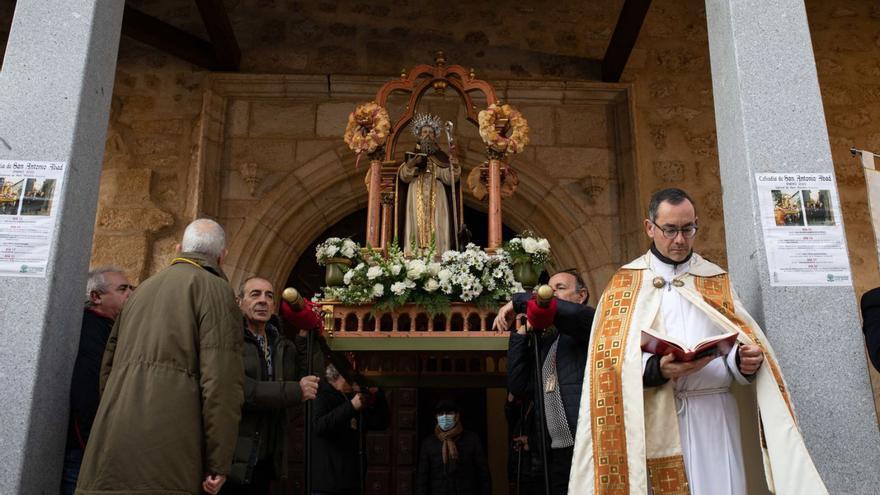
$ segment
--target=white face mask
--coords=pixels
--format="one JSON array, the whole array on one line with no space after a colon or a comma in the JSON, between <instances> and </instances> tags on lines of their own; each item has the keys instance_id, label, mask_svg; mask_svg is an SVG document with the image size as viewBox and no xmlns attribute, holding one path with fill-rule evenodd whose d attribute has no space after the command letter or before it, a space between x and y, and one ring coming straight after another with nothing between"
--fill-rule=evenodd
<instances>
[{"instance_id":1,"label":"white face mask","mask_svg":"<svg viewBox=\"0 0 880 495\"><path fill-rule=\"evenodd\" d=\"M442 431L448 431L455 426L455 414L444 414L437 416L437 421L439 426Z\"/></svg>"}]
</instances>

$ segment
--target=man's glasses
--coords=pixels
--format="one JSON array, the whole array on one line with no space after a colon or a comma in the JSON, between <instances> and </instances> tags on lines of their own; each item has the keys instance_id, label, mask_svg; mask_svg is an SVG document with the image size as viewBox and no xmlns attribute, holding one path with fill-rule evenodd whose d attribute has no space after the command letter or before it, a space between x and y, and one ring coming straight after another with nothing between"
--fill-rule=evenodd
<instances>
[{"instance_id":1,"label":"man's glasses","mask_svg":"<svg viewBox=\"0 0 880 495\"><path fill-rule=\"evenodd\" d=\"M664 237L671 240L676 238L679 232L684 238L689 239L693 238L696 235L698 228L696 225L691 225L680 228L662 227L651 219L651 223L653 224L662 231Z\"/></svg>"}]
</instances>

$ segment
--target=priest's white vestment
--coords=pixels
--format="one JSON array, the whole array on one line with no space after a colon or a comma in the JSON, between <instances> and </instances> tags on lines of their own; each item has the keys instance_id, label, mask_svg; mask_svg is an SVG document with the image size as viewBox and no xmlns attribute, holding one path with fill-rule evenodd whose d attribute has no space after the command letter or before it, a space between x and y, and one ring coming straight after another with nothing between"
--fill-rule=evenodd
<instances>
[{"instance_id":1,"label":"priest's white vestment","mask_svg":"<svg viewBox=\"0 0 880 495\"><path fill-rule=\"evenodd\" d=\"M679 266L663 263L650 252L617 271L599 301L592 330L573 457L569 492L580 494L653 494L738 495L746 493L737 404L729 389L732 382L749 383L736 366L736 350L714 360L698 372L657 387L644 388L641 379L649 355L640 351L641 329L652 328L691 345L707 336L736 331L739 344L756 344L762 348L766 359L752 379L757 396L766 481L772 492L783 494L823 494L827 492L803 443L779 365L762 332L735 297L726 272L696 254Z\"/></svg>"}]
</instances>

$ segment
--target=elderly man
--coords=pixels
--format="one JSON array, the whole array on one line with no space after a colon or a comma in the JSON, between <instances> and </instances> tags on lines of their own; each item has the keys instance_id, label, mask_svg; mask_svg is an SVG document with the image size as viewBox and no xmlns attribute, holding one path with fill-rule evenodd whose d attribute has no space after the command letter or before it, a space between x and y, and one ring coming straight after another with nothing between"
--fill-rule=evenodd
<instances>
[{"instance_id":1,"label":"elderly man","mask_svg":"<svg viewBox=\"0 0 880 495\"><path fill-rule=\"evenodd\" d=\"M103 360L101 375L102 397L86 452L76 494L133 494L218 492L229 472L237 436L243 393L241 313L220 266L226 254L225 234L221 226L212 220L200 219L188 225L171 266L145 281L125 305L112 331Z\"/></svg>"},{"instance_id":2,"label":"elderly man","mask_svg":"<svg viewBox=\"0 0 880 495\"><path fill-rule=\"evenodd\" d=\"M543 415L550 446L548 458L551 488L553 494L566 494L567 490L573 445L576 431L584 369L587 358L589 332L592 322L594 310L587 305L589 293L580 275L575 270L565 270L554 274L548 282L558 300L556 324L540 335L539 343L542 366L542 383L539 389L544 391L544 408ZM527 336L525 326L520 325L510 336L508 354L508 390L517 397L526 398L534 396L535 361L531 341ZM493 324L497 331L507 330L515 313L525 313L529 294L516 294L512 302L502 307ZM528 438L529 448L540 452L539 439Z\"/></svg>"},{"instance_id":3,"label":"elderly man","mask_svg":"<svg viewBox=\"0 0 880 495\"><path fill-rule=\"evenodd\" d=\"M816 471L797 428L789 396L778 365L764 335L735 296L726 271L692 252L698 225L694 201L681 189L664 189L652 195L644 230L652 242L649 252L617 271L604 292L597 307L584 383L569 489L573 493L624 493L745 495L746 488L737 404L729 389L734 380L744 385L755 382L763 435L768 487L777 494L827 493ZM649 328L692 346L704 338L734 332L739 343L731 348L716 348L711 354L694 360L677 360L672 352L657 356L641 350L642 331Z\"/></svg>"},{"instance_id":4,"label":"elderly man","mask_svg":"<svg viewBox=\"0 0 880 495\"><path fill-rule=\"evenodd\" d=\"M283 335L275 317L276 299L274 288L267 279L251 277L242 282L238 290L237 301L244 319L243 332L244 392L245 398L235 455L229 479L222 489L222 494L268 494L271 480L287 478L287 444L288 408L315 398L319 379L315 376L307 376L306 336L309 329L300 329L294 343ZM319 346L315 345L311 357L313 370L323 369L323 357Z\"/></svg>"},{"instance_id":5,"label":"elderly man","mask_svg":"<svg viewBox=\"0 0 880 495\"><path fill-rule=\"evenodd\" d=\"M125 274L119 269L112 267L101 267L89 272L86 290L86 299L80 334L78 350L74 366L70 390L70 407L69 422L61 489L62 494L69 495L74 493L85 449L100 400L99 381L101 361L114 322L133 289Z\"/></svg>"}]
</instances>

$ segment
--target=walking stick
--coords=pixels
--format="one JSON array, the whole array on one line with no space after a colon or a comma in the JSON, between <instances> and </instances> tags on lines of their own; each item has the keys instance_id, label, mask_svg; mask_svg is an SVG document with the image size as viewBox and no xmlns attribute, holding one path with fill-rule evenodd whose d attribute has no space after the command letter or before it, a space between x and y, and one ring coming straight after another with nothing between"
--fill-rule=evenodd
<instances>
[{"instance_id":1,"label":"walking stick","mask_svg":"<svg viewBox=\"0 0 880 495\"><path fill-rule=\"evenodd\" d=\"M313 400L306 401L305 412L305 425L304 429L305 441L305 470L304 483L306 495L311 495L312 469L312 443L311 438L313 415ZM307 375L313 375L312 360L313 330L309 330L306 335L306 348L307 370Z\"/></svg>"},{"instance_id":2,"label":"walking stick","mask_svg":"<svg viewBox=\"0 0 880 495\"><path fill-rule=\"evenodd\" d=\"M451 185L451 190L453 210L453 221L454 227L453 229L454 245L456 251L460 250L459 241L459 231L460 229L458 217L458 206L457 201L454 171L454 166L453 162L456 161L455 155L456 151L456 146L453 135L454 125L451 121L447 121L445 128L449 152L450 166L450 172L452 176Z\"/></svg>"},{"instance_id":3,"label":"walking stick","mask_svg":"<svg viewBox=\"0 0 880 495\"><path fill-rule=\"evenodd\" d=\"M359 467L358 471L359 475L359 495L365 495L365 431L363 427L363 407L358 413L358 438L359 442L358 449L358 457Z\"/></svg>"},{"instance_id":4,"label":"walking stick","mask_svg":"<svg viewBox=\"0 0 880 495\"><path fill-rule=\"evenodd\" d=\"M523 446L520 444L517 450L517 459L516 482L516 495L520 495L521 491L522 473L522 454ZM520 410L519 433L518 437L521 438L523 435L523 430L525 419L525 408L521 405Z\"/></svg>"},{"instance_id":5,"label":"walking stick","mask_svg":"<svg viewBox=\"0 0 880 495\"><path fill-rule=\"evenodd\" d=\"M544 410L545 411L542 374L542 366L539 345L539 331L532 329L529 333L531 334L534 351L535 387L535 416L539 434L543 467L545 495L550 495L550 482L548 452L548 447L546 439Z\"/></svg>"}]
</instances>

